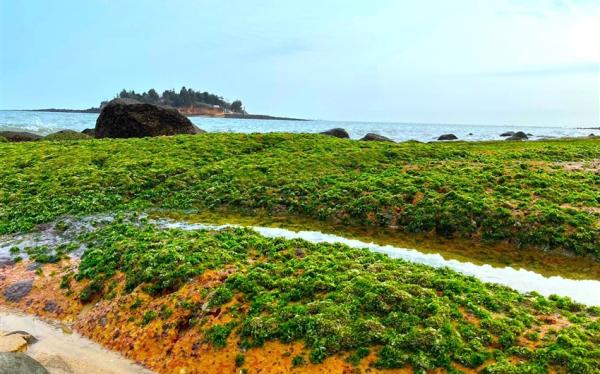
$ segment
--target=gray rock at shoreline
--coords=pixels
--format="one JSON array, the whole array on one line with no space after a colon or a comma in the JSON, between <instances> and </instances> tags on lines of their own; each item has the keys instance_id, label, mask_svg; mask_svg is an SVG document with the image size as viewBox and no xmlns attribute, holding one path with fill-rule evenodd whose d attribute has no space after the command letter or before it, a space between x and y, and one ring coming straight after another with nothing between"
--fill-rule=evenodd
<instances>
[{"instance_id":1,"label":"gray rock at shoreline","mask_svg":"<svg viewBox=\"0 0 600 374\"><path fill-rule=\"evenodd\" d=\"M21 374L49 374L48 370L44 368L41 364L29 356L23 353L10 353L2 352L0 355L0 373Z\"/></svg>"},{"instance_id":2,"label":"gray rock at shoreline","mask_svg":"<svg viewBox=\"0 0 600 374\"><path fill-rule=\"evenodd\" d=\"M92 137L95 137L95 129L87 128L80 132L82 133Z\"/></svg>"},{"instance_id":3,"label":"gray rock at shoreline","mask_svg":"<svg viewBox=\"0 0 600 374\"><path fill-rule=\"evenodd\" d=\"M42 138L42 136L31 133L26 132L6 131L0 131L0 137L6 138L9 142L21 142L34 141L38 140Z\"/></svg>"},{"instance_id":4,"label":"gray rock at shoreline","mask_svg":"<svg viewBox=\"0 0 600 374\"><path fill-rule=\"evenodd\" d=\"M506 140L511 141L515 141L528 140L528 135L521 131L517 132L513 135L507 138Z\"/></svg>"},{"instance_id":5,"label":"gray rock at shoreline","mask_svg":"<svg viewBox=\"0 0 600 374\"><path fill-rule=\"evenodd\" d=\"M319 134L331 136L339 138L349 138L349 134L348 133L345 129L341 128L332 128L332 129L322 132Z\"/></svg>"},{"instance_id":6,"label":"gray rock at shoreline","mask_svg":"<svg viewBox=\"0 0 600 374\"><path fill-rule=\"evenodd\" d=\"M458 138L456 135L452 134L444 134L437 138L438 141L442 141L457 140Z\"/></svg>"},{"instance_id":7,"label":"gray rock at shoreline","mask_svg":"<svg viewBox=\"0 0 600 374\"><path fill-rule=\"evenodd\" d=\"M507 131L509 132L505 132L499 135L502 137L508 137L516 135L514 131Z\"/></svg>"},{"instance_id":8,"label":"gray rock at shoreline","mask_svg":"<svg viewBox=\"0 0 600 374\"><path fill-rule=\"evenodd\" d=\"M25 280L19 281L10 285L3 291L3 295L7 301L13 302L17 302L19 301L30 292L32 288L33 280L31 279L29 280Z\"/></svg>"},{"instance_id":9,"label":"gray rock at shoreline","mask_svg":"<svg viewBox=\"0 0 600 374\"><path fill-rule=\"evenodd\" d=\"M372 133L367 133L364 137L359 140L364 141L372 141L389 142L393 142L393 140L384 136Z\"/></svg>"},{"instance_id":10,"label":"gray rock at shoreline","mask_svg":"<svg viewBox=\"0 0 600 374\"><path fill-rule=\"evenodd\" d=\"M95 133L95 138L130 138L149 137L165 135L192 134L197 134L199 129L186 117L173 108L143 103L136 100L128 99L115 99L104 106L96 122Z\"/></svg>"}]
</instances>

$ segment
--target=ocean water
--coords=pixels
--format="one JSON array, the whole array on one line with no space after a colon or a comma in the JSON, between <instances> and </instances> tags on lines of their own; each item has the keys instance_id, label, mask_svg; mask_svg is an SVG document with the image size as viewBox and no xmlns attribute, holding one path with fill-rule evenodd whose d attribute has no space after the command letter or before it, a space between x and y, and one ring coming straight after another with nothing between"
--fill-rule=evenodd
<instances>
[{"instance_id":1,"label":"ocean water","mask_svg":"<svg viewBox=\"0 0 600 374\"><path fill-rule=\"evenodd\" d=\"M208 132L230 132L253 133L278 132L315 133L327 130L334 127L341 127L347 130L353 139L359 139L367 133L376 133L390 138L396 141L417 140L425 142L435 140L442 134L453 133L461 140L473 141L503 139L499 135L506 131L522 131L532 134L531 139L538 139L571 136L586 136L592 133L600 134L600 130L580 129L575 125L569 127L547 126L508 125L504 126L479 124L466 125L448 124L391 123L371 122L345 122L318 120L302 121L239 119L208 118L204 117L190 117L191 121ZM43 135L65 129L70 129L80 131L87 128L94 128L98 114L13 111L0 111L0 131L11 130L34 132Z\"/></svg>"}]
</instances>

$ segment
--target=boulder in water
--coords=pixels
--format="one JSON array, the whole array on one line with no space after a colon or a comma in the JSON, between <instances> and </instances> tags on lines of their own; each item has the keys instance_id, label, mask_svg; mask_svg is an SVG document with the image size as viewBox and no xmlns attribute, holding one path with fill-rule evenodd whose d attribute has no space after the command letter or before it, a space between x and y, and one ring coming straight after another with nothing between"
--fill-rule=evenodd
<instances>
[{"instance_id":1,"label":"boulder in water","mask_svg":"<svg viewBox=\"0 0 600 374\"><path fill-rule=\"evenodd\" d=\"M165 135L192 134L197 134L198 130L189 119L181 114L174 108L142 103L136 100L128 99L115 99L104 106L96 122L95 133L96 138L118 138L149 137Z\"/></svg>"},{"instance_id":2,"label":"boulder in water","mask_svg":"<svg viewBox=\"0 0 600 374\"><path fill-rule=\"evenodd\" d=\"M499 135L502 137L509 137L515 135L515 132L513 131L509 131L505 132Z\"/></svg>"},{"instance_id":3,"label":"boulder in water","mask_svg":"<svg viewBox=\"0 0 600 374\"><path fill-rule=\"evenodd\" d=\"M4 138L10 142L22 142L33 141L38 140L42 138L40 135L38 135L31 133L26 132L6 131L0 131L0 137Z\"/></svg>"},{"instance_id":4,"label":"boulder in water","mask_svg":"<svg viewBox=\"0 0 600 374\"><path fill-rule=\"evenodd\" d=\"M452 134L445 134L443 135L439 136L437 140L442 141L456 140L459 138L456 135Z\"/></svg>"},{"instance_id":5,"label":"boulder in water","mask_svg":"<svg viewBox=\"0 0 600 374\"><path fill-rule=\"evenodd\" d=\"M38 362L26 354L20 353L12 353L0 352L0 373L23 374L49 374L49 372Z\"/></svg>"},{"instance_id":6,"label":"boulder in water","mask_svg":"<svg viewBox=\"0 0 600 374\"><path fill-rule=\"evenodd\" d=\"M321 134L331 136L339 138L349 138L349 134L348 133L345 129L341 128L332 128L332 129L319 133Z\"/></svg>"},{"instance_id":7,"label":"boulder in water","mask_svg":"<svg viewBox=\"0 0 600 374\"><path fill-rule=\"evenodd\" d=\"M393 142L393 140L384 136L372 133L367 133L364 137L359 140L364 141L374 141L389 142Z\"/></svg>"}]
</instances>

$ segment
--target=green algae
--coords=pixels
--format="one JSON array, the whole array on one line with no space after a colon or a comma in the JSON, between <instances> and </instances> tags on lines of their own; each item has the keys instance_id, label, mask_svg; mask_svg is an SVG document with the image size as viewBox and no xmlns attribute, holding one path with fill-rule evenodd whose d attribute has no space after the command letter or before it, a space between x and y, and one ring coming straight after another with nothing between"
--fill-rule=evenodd
<instances>
[{"instance_id":1,"label":"green algae","mask_svg":"<svg viewBox=\"0 0 600 374\"><path fill-rule=\"evenodd\" d=\"M264 211L276 214L287 214L342 224L351 227L372 227L393 228L399 232L451 239L456 238L486 243L506 243L517 248L557 249L600 258L600 174L591 164L600 158L600 143L597 139L529 142L491 142L440 144L359 142L309 134L204 134L200 135L138 139L0 144L0 234L32 230L36 224L47 222L66 214L80 215L117 210L144 210L150 208L181 209L210 209L229 208L247 212Z\"/></svg>"}]
</instances>

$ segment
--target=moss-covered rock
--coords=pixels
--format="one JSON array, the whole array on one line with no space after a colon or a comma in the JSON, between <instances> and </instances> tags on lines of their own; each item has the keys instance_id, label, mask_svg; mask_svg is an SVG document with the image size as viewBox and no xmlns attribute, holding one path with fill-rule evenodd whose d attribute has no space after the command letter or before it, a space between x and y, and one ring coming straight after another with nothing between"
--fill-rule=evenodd
<instances>
[{"instance_id":1,"label":"moss-covered rock","mask_svg":"<svg viewBox=\"0 0 600 374\"><path fill-rule=\"evenodd\" d=\"M86 134L79 132L71 130L62 130L55 133L50 134L44 137L43 140L53 141L76 140L91 139L92 137Z\"/></svg>"}]
</instances>

